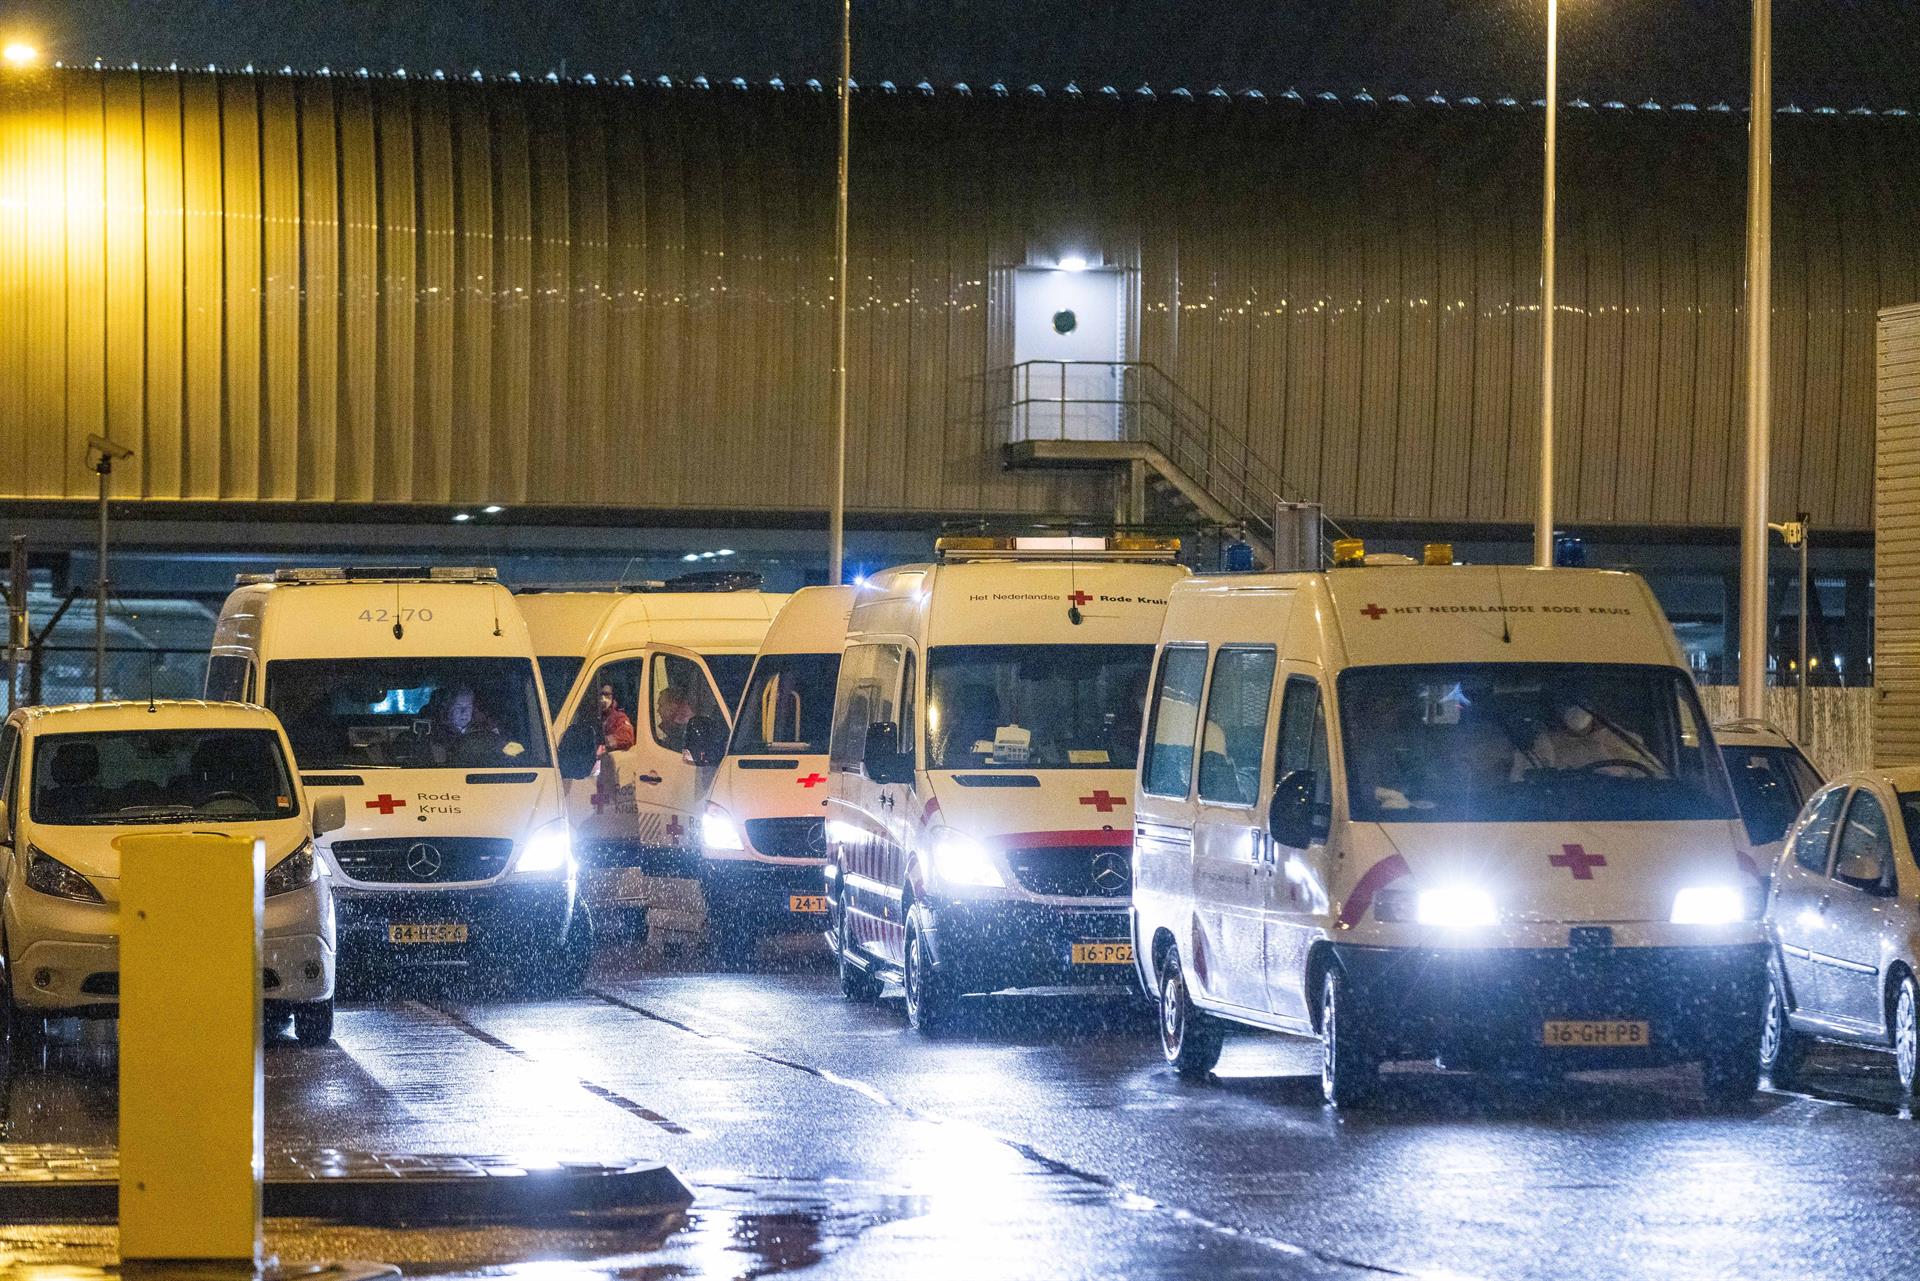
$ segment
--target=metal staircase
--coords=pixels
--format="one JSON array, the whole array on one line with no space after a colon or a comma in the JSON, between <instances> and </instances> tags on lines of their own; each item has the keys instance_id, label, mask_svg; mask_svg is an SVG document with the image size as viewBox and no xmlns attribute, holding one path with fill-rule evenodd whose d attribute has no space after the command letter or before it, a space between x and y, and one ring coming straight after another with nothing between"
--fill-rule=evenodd
<instances>
[{"instance_id":1,"label":"metal staircase","mask_svg":"<svg viewBox=\"0 0 1920 1281\"><path fill-rule=\"evenodd\" d=\"M1240 530L1262 564L1272 565L1276 510L1287 498L1281 475L1254 452L1242 434L1219 419L1154 364L1143 362L1029 361L988 371L985 431L1008 469L1106 470L1116 475L1116 514L1131 524L1174 519Z\"/></svg>"}]
</instances>

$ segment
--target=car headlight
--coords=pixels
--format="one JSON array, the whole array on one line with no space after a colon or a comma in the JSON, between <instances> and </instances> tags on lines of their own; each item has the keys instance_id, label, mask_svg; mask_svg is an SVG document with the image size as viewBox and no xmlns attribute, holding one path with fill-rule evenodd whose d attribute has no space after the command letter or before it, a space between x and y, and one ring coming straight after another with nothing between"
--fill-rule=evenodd
<instances>
[{"instance_id":1,"label":"car headlight","mask_svg":"<svg viewBox=\"0 0 1920 1281\"><path fill-rule=\"evenodd\" d=\"M311 884L318 878L320 866L311 840L307 840L267 871L263 882L264 896L270 897L291 892Z\"/></svg>"},{"instance_id":2,"label":"car headlight","mask_svg":"<svg viewBox=\"0 0 1920 1281\"><path fill-rule=\"evenodd\" d=\"M745 844L739 827L725 810L716 804L708 803L702 817L702 842L709 848L717 850L744 850Z\"/></svg>"},{"instance_id":3,"label":"car headlight","mask_svg":"<svg viewBox=\"0 0 1920 1281\"><path fill-rule=\"evenodd\" d=\"M512 869L515 875L551 874L567 868L574 862L568 821L563 817L550 822L535 831L523 846Z\"/></svg>"},{"instance_id":4,"label":"car headlight","mask_svg":"<svg viewBox=\"0 0 1920 1281\"><path fill-rule=\"evenodd\" d=\"M1675 895L1670 916L1671 923L1694 925L1724 925L1752 919L1757 915L1752 895L1740 887L1732 885L1685 886Z\"/></svg>"},{"instance_id":5,"label":"car headlight","mask_svg":"<svg viewBox=\"0 0 1920 1281\"><path fill-rule=\"evenodd\" d=\"M955 830L942 828L935 833L931 846L931 866L938 880L951 886L1003 887L1005 882L992 853L980 842Z\"/></svg>"},{"instance_id":6,"label":"car headlight","mask_svg":"<svg viewBox=\"0 0 1920 1281\"><path fill-rule=\"evenodd\" d=\"M1422 925L1454 929L1486 927L1496 923L1498 916L1493 898L1487 891L1473 886L1446 886L1420 891L1416 901L1416 921Z\"/></svg>"},{"instance_id":7,"label":"car headlight","mask_svg":"<svg viewBox=\"0 0 1920 1281\"><path fill-rule=\"evenodd\" d=\"M87 877L30 844L25 880L28 887L43 894L73 901L102 903L104 898Z\"/></svg>"}]
</instances>

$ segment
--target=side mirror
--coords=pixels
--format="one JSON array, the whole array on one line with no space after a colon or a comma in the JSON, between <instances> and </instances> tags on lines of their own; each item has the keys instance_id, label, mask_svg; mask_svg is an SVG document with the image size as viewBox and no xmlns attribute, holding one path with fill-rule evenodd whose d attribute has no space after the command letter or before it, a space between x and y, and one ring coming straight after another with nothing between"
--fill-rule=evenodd
<instances>
[{"instance_id":1,"label":"side mirror","mask_svg":"<svg viewBox=\"0 0 1920 1281\"><path fill-rule=\"evenodd\" d=\"M597 727L590 724L577 722L568 727L560 736L556 749L557 764L562 777L569 780L576 780L588 777L593 772L598 744Z\"/></svg>"},{"instance_id":2,"label":"side mirror","mask_svg":"<svg viewBox=\"0 0 1920 1281\"><path fill-rule=\"evenodd\" d=\"M1316 834L1314 819L1314 797L1317 779L1312 770L1295 770L1285 774L1276 783L1268 810L1268 830L1276 845L1293 849L1303 849L1312 844Z\"/></svg>"},{"instance_id":3,"label":"side mirror","mask_svg":"<svg viewBox=\"0 0 1920 1281\"><path fill-rule=\"evenodd\" d=\"M686 759L697 767L708 768L718 765L726 754L728 734L722 722L711 716L697 715L688 720L685 731L684 750Z\"/></svg>"},{"instance_id":4,"label":"side mirror","mask_svg":"<svg viewBox=\"0 0 1920 1281\"><path fill-rule=\"evenodd\" d=\"M342 829L346 824L346 807L344 794L336 793L325 793L312 798L312 834L317 837Z\"/></svg>"},{"instance_id":5,"label":"side mirror","mask_svg":"<svg viewBox=\"0 0 1920 1281\"><path fill-rule=\"evenodd\" d=\"M883 784L910 784L913 780L913 762L910 755L900 750L900 732L897 723L889 721L873 722L868 728L863 757L864 772L871 781Z\"/></svg>"}]
</instances>

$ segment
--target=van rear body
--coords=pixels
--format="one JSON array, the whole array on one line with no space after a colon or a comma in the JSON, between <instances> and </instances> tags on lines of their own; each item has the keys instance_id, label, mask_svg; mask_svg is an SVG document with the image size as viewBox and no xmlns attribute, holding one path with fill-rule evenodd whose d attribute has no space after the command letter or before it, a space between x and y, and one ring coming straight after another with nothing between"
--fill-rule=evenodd
<instances>
[{"instance_id":1,"label":"van rear body","mask_svg":"<svg viewBox=\"0 0 1920 1281\"><path fill-rule=\"evenodd\" d=\"M1337 999L1349 1086L1389 1059L1439 1057L1450 1065L1568 1069L1704 1060L1712 1086L1737 1095L1765 991L1757 870L1746 856L1725 774L1682 657L1652 595L1636 576L1599 571L1449 566L1365 566L1312 574L1201 577L1175 589L1163 635L1137 793L1134 929L1141 980L1163 1005L1163 1041L1180 1068L1179 1030L1214 1020L1327 1036L1328 1002Z\"/></svg>"}]
</instances>

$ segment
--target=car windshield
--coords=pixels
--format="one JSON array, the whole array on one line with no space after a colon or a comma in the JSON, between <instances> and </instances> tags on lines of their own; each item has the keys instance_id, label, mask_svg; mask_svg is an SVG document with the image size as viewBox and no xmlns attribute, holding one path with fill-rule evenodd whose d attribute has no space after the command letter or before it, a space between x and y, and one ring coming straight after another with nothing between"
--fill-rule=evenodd
<instances>
[{"instance_id":1,"label":"car windshield","mask_svg":"<svg viewBox=\"0 0 1920 1281\"><path fill-rule=\"evenodd\" d=\"M533 662L527 659L433 657L275 660L267 664L267 705L282 718L300 769L535 767L549 764L547 725L537 699Z\"/></svg>"},{"instance_id":2,"label":"car windshield","mask_svg":"<svg viewBox=\"0 0 1920 1281\"><path fill-rule=\"evenodd\" d=\"M702 657L717 687L724 707L730 711L736 708L754 662L754 656L750 654L724 653L703 653Z\"/></svg>"},{"instance_id":3,"label":"car windshield","mask_svg":"<svg viewBox=\"0 0 1920 1281\"><path fill-rule=\"evenodd\" d=\"M1355 668L1341 674L1338 687L1351 812L1357 819L1386 822L1592 821L1732 819L1736 812L1690 681L1668 668L1602 664L1473 664Z\"/></svg>"},{"instance_id":4,"label":"car windshield","mask_svg":"<svg viewBox=\"0 0 1920 1281\"><path fill-rule=\"evenodd\" d=\"M207 729L46 734L34 741L31 804L32 820L49 826L159 823L189 819L238 822L288 818L299 813L278 736L269 730Z\"/></svg>"},{"instance_id":5,"label":"car windshield","mask_svg":"<svg viewBox=\"0 0 1920 1281\"><path fill-rule=\"evenodd\" d=\"M1152 652L1151 645L983 645L934 647L929 651L926 738L928 768L943 770L992 769L1133 769L1136 759Z\"/></svg>"},{"instance_id":6,"label":"car windshield","mask_svg":"<svg viewBox=\"0 0 1920 1281\"><path fill-rule=\"evenodd\" d=\"M1757 846L1781 840L1808 797L1820 786L1820 778L1801 753L1790 747L1722 746L1722 755L1749 840Z\"/></svg>"},{"instance_id":7,"label":"car windshield","mask_svg":"<svg viewBox=\"0 0 1920 1281\"><path fill-rule=\"evenodd\" d=\"M584 657L563 655L542 655L537 660L546 697L549 717L557 717L567 697L585 662Z\"/></svg>"},{"instance_id":8,"label":"car windshield","mask_svg":"<svg viewBox=\"0 0 1920 1281\"><path fill-rule=\"evenodd\" d=\"M778 654L762 656L755 665L745 698L741 701L730 747L732 755L799 754L826 754L841 655L833 654Z\"/></svg>"}]
</instances>

